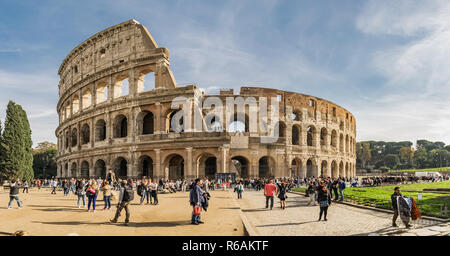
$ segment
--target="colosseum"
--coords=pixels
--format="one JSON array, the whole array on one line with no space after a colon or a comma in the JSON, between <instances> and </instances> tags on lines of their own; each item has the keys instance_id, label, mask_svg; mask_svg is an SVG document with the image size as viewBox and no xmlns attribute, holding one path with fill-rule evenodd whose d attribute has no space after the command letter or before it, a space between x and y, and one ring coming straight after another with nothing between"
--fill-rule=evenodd
<instances>
[{"instance_id":1,"label":"colosseum","mask_svg":"<svg viewBox=\"0 0 450 256\"><path fill-rule=\"evenodd\" d=\"M230 90L221 90L217 95L207 95L195 84L178 86L169 65L169 50L163 47L159 47L146 28L135 20L130 20L106 29L92 36L80 44L69 53L59 68L59 101L57 105L59 124L55 132L58 140L57 177L104 177L107 169L112 168L118 177L146 177L173 179L183 178L212 177L221 173L235 173L237 177L309 177L313 176L346 177L355 176L356 156L355 152L356 120L349 111L329 101L312 96L269 88L241 87L239 93ZM235 115L224 123L222 130L194 131L187 129L181 131L173 129L171 121L180 109L173 109L171 105L174 99L180 96L192 98L198 95L205 97L215 96L221 99L243 97L272 97L277 99L279 107L279 138L273 143L261 143L260 132L250 131L248 105L245 109L245 122L239 122ZM201 114L208 114L207 110L203 109Z\"/></svg>"}]
</instances>

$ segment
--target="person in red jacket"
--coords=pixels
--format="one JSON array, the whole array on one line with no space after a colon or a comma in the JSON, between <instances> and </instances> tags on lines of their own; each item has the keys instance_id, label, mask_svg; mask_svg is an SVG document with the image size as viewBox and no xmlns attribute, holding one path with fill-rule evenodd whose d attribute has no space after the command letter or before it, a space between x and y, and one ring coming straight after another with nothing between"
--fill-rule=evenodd
<instances>
[{"instance_id":1,"label":"person in red jacket","mask_svg":"<svg viewBox=\"0 0 450 256\"><path fill-rule=\"evenodd\" d=\"M276 196L277 192L277 187L274 183L273 185L273 180L271 179L268 184L265 185L264 190L264 194L266 198L266 208L268 208L269 199L271 202L270 208L271 210L273 209L274 199L274 193Z\"/></svg>"}]
</instances>

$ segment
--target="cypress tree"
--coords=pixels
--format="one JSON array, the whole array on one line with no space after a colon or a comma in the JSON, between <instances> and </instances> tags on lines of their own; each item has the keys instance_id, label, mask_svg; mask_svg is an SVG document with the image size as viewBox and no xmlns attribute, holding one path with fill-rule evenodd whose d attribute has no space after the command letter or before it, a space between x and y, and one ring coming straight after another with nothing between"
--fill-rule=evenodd
<instances>
[{"instance_id":1,"label":"cypress tree","mask_svg":"<svg viewBox=\"0 0 450 256\"><path fill-rule=\"evenodd\" d=\"M25 112L20 105L19 105L10 100L7 107L4 128L0 145L0 179L26 179L28 180L33 178L32 163L33 159L32 154L32 149L31 132L28 120Z\"/></svg>"}]
</instances>

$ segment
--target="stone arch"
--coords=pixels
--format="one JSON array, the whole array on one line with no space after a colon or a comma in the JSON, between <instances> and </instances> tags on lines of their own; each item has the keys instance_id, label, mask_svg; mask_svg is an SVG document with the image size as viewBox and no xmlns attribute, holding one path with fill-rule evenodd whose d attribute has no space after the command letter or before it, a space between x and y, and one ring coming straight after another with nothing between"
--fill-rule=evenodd
<instances>
[{"instance_id":1,"label":"stone arch","mask_svg":"<svg viewBox=\"0 0 450 256\"><path fill-rule=\"evenodd\" d=\"M339 143L339 150L340 152L344 152L344 137L342 133L340 134Z\"/></svg>"},{"instance_id":2,"label":"stone arch","mask_svg":"<svg viewBox=\"0 0 450 256\"><path fill-rule=\"evenodd\" d=\"M333 129L331 135L331 141L330 143L332 144L330 144L332 148L336 149L337 147L337 134L336 130Z\"/></svg>"},{"instance_id":3,"label":"stone arch","mask_svg":"<svg viewBox=\"0 0 450 256\"><path fill-rule=\"evenodd\" d=\"M98 82L96 86L96 92L95 96L96 100L96 104L99 104L104 102L107 101L108 97L108 86L106 82L102 81L100 82Z\"/></svg>"},{"instance_id":4,"label":"stone arch","mask_svg":"<svg viewBox=\"0 0 450 256\"><path fill-rule=\"evenodd\" d=\"M168 132L184 132L184 112L181 108L181 110L175 110L169 113L166 119L167 120L166 125ZM176 117L179 116L181 116L178 123L179 126L177 128L176 126L174 127L172 123L172 120L175 118L179 119ZM174 122L176 123L176 119ZM176 114L177 116L175 116Z\"/></svg>"},{"instance_id":5,"label":"stone arch","mask_svg":"<svg viewBox=\"0 0 450 256\"><path fill-rule=\"evenodd\" d=\"M302 119L302 112L299 110L294 110L292 114L292 120L295 121L301 121Z\"/></svg>"},{"instance_id":6,"label":"stone arch","mask_svg":"<svg viewBox=\"0 0 450 256\"><path fill-rule=\"evenodd\" d=\"M138 129L137 134L139 135L154 134L154 114L150 111L143 111L139 113L137 117L137 127Z\"/></svg>"},{"instance_id":7,"label":"stone arch","mask_svg":"<svg viewBox=\"0 0 450 256\"><path fill-rule=\"evenodd\" d=\"M72 109L73 113L76 113L80 111L80 100L78 95L76 95L73 97L72 104Z\"/></svg>"},{"instance_id":8,"label":"stone arch","mask_svg":"<svg viewBox=\"0 0 450 256\"><path fill-rule=\"evenodd\" d=\"M149 67L140 71L138 76L137 83L137 92L140 93L151 90L155 88L155 74L151 68Z\"/></svg>"},{"instance_id":9,"label":"stone arch","mask_svg":"<svg viewBox=\"0 0 450 256\"><path fill-rule=\"evenodd\" d=\"M169 180L182 179L185 177L185 162L183 156L182 156L178 154L172 154L167 156L164 162L165 162L166 167L168 167L168 176Z\"/></svg>"},{"instance_id":10,"label":"stone arch","mask_svg":"<svg viewBox=\"0 0 450 256\"><path fill-rule=\"evenodd\" d=\"M331 177L333 178L337 178L339 175L338 167L337 164L335 160L334 159L331 163Z\"/></svg>"},{"instance_id":11,"label":"stone arch","mask_svg":"<svg viewBox=\"0 0 450 256\"><path fill-rule=\"evenodd\" d=\"M128 120L126 116L122 114L118 114L114 119L114 123L113 127L114 133L114 138L123 138L128 136Z\"/></svg>"},{"instance_id":12,"label":"stone arch","mask_svg":"<svg viewBox=\"0 0 450 256\"><path fill-rule=\"evenodd\" d=\"M117 178L126 179L128 176L128 160L123 157L117 157L114 161L114 165L113 169Z\"/></svg>"},{"instance_id":13,"label":"stone arch","mask_svg":"<svg viewBox=\"0 0 450 256\"><path fill-rule=\"evenodd\" d=\"M92 94L90 89L85 89L87 90L83 90L82 95L82 105L83 109L89 108L92 104Z\"/></svg>"},{"instance_id":14,"label":"stone arch","mask_svg":"<svg viewBox=\"0 0 450 256\"><path fill-rule=\"evenodd\" d=\"M346 162L345 167L345 177L351 177L351 175L349 171L349 164L350 163Z\"/></svg>"},{"instance_id":15,"label":"stone arch","mask_svg":"<svg viewBox=\"0 0 450 256\"><path fill-rule=\"evenodd\" d=\"M106 164L104 160L100 159L99 159L95 162L94 169L94 176L97 177L102 177L104 180L106 177Z\"/></svg>"},{"instance_id":16,"label":"stone arch","mask_svg":"<svg viewBox=\"0 0 450 256\"><path fill-rule=\"evenodd\" d=\"M90 141L90 129L89 124L86 123L82 126L81 131L81 144L84 145L89 143Z\"/></svg>"},{"instance_id":17,"label":"stone arch","mask_svg":"<svg viewBox=\"0 0 450 256\"><path fill-rule=\"evenodd\" d=\"M307 146L315 146L316 130L316 129L313 125L309 125L307 129Z\"/></svg>"},{"instance_id":18,"label":"stone arch","mask_svg":"<svg viewBox=\"0 0 450 256\"><path fill-rule=\"evenodd\" d=\"M344 123L345 122L341 121L339 127L340 131L344 131Z\"/></svg>"},{"instance_id":19,"label":"stone arch","mask_svg":"<svg viewBox=\"0 0 450 256\"><path fill-rule=\"evenodd\" d=\"M81 164L80 169L80 177L85 178L89 178L89 163L87 161L83 161Z\"/></svg>"},{"instance_id":20,"label":"stone arch","mask_svg":"<svg viewBox=\"0 0 450 256\"><path fill-rule=\"evenodd\" d=\"M341 161L339 165L339 177L345 177L345 173L344 166L343 162Z\"/></svg>"},{"instance_id":21,"label":"stone arch","mask_svg":"<svg viewBox=\"0 0 450 256\"><path fill-rule=\"evenodd\" d=\"M327 128L323 127L320 132L320 145L322 146L326 146L328 143L328 138L327 140L328 134Z\"/></svg>"},{"instance_id":22,"label":"stone arch","mask_svg":"<svg viewBox=\"0 0 450 256\"><path fill-rule=\"evenodd\" d=\"M321 163L321 171L320 176L323 177L327 177L328 175L328 162L325 160L324 159Z\"/></svg>"},{"instance_id":23,"label":"stone arch","mask_svg":"<svg viewBox=\"0 0 450 256\"><path fill-rule=\"evenodd\" d=\"M77 142L78 138L77 133L77 129L75 128L72 129L71 138L71 146L73 147L77 146Z\"/></svg>"},{"instance_id":24,"label":"stone arch","mask_svg":"<svg viewBox=\"0 0 450 256\"><path fill-rule=\"evenodd\" d=\"M214 179L218 169L217 166L217 157L209 153L204 153L199 156L196 161L198 170L198 176L201 177L207 177L210 179Z\"/></svg>"},{"instance_id":25,"label":"stone arch","mask_svg":"<svg viewBox=\"0 0 450 256\"><path fill-rule=\"evenodd\" d=\"M63 177L69 177L70 176L69 171L69 165L70 164L66 163L65 162L64 169Z\"/></svg>"},{"instance_id":26,"label":"stone arch","mask_svg":"<svg viewBox=\"0 0 450 256\"><path fill-rule=\"evenodd\" d=\"M258 162L258 173L260 178L273 177L274 170L273 170L276 165L276 164L273 158L269 156L264 156L260 158Z\"/></svg>"},{"instance_id":27,"label":"stone arch","mask_svg":"<svg viewBox=\"0 0 450 256\"><path fill-rule=\"evenodd\" d=\"M237 172L241 177L242 178L248 178L249 176L249 162L247 158L242 156L235 156L231 158L232 167L233 166L234 166Z\"/></svg>"},{"instance_id":28,"label":"stone arch","mask_svg":"<svg viewBox=\"0 0 450 256\"><path fill-rule=\"evenodd\" d=\"M95 141L104 141L106 138L106 124L105 120L101 119L98 119L95 126Z\"/></svg>"},{"instance_id":29,"label":"stone arch","mask_svg":"<svg viewBox=\"0 0 450 256\"><path fill-rule=\"evenodd\" d=\"M279 137L282 138L286 137L286 126L284 122L283 121L279 121L278 123L279 133Z\"/></svg>"},{"instance_id":30,"label":"stone arch","mask_svg":"<svg viewBox=\"0 0 450 256\"><path fill-rule=\"evenodd\" d=\"M317 167L317 165L316 161L312 158L311 158L307 160L306 165L306 175L307 177L311 177L315 176L315 171Z\"/></svg>"},{"instance_id":31,"label":"stone arch","mask_svg":"<svg viewBox=\"0 0 450 256\"><path fill-rule=\"evenodd\" d=\"M77 177L77 166L76 162L73 162L71 165L70 173L70 177Z\"/></svg>"},{"instance_id":32,"label":"stone arch","mask_svg":"<svg viewBox=\"0 0 450 256\"><path fill-rule=\"evenodd\" d=\"M130 88L129 77L127 74L123 74L116 76L114 84L114 93L113 98L116 98L128 95L130 90L128 89Z\"/></svg>"},{"instance_id":33,"label":"stone arch","mask_svg":"<svg viewBox=\"0 0 450 256\"><path fill-rule=\"evenodd\" d=\"M301 127L298 125L293 125L292 128L292 144L295 145L300 145L301 137Z\"/></svg>"},{"instance_id":34,"label":"stone arch","mask_svg":"<svg viewBox=\"0 0 450 256\"><path fill-rule=\"evenodd\" d=\"M244 117L245 121L243 123L242 120L238 120L238 114L239 113L235 112L233 117L231 117L228 123L227 131L230 132L249 132L249 118L247 114L248 113L244 113Z\"/></svg>"},{"instance_id":35,"label":"stone arch","mask_svg":"<svg viewBox=\"0 0 450 256\"><path fill-rule=\"evenodd\" d=\"M349 153L349 138L348 133L345 137L345 152L348 153Z\"/></svg>"},{"instance_id":36,"label":"stone arch","mask_svg":"<svg viewBox=\"0 0 450 256\"><path fill-rule=\"evenodd\" d=\"M70 138L70 134L69 131L66 131L65 136L65 147L67 150L70 146L71 142Z\"/></svg>"},{"instance_id":37,"label":"stone arch","mask_svg":"<svg viewBox=\"0 0 450 256\"><path fill-rule=\"evenodd\" d=\"M292 159L291 164L291 177L301 177L300 170L302 166L302 162L300 158L296 157Z\"/></svg>"},{"instance_id":38,"label":"stone arch","mask_svg":"<svg viewBox=\"0 0 450 256\"><path fill-rule=\"evenodd\" d=\"M153 164L154 163L152 158L151 157L146 155L142 155L138 160L138 176L141 177L153 178L154 177Z\"/></svg>"}]
</instances>

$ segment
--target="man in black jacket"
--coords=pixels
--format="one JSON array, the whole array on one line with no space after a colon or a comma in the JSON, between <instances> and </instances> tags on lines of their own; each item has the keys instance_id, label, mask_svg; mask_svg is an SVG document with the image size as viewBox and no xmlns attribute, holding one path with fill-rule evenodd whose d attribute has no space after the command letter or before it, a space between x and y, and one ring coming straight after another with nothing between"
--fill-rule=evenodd
<instances>
[{"instance_id":1,"label":"man in black jacket","mask_svg":"<svg viewBox=\"0 0 450 256\"><path fill-rule=\"evenodd\" d=\"M128 207L130 203L134 198L134 192L131 186L127 184L127 180L123 180L121 184L119 198L118 202L117 209L114 219L110 220L113 223L117 223L118 217L119 217L122 210L123 209L125 209L126 214L125 225L128 225L130 216L130 212Z\"/></svg>"},{"instance_id":2,"label":"man in black jacket","mask_svg":"<svg viewBox=\"0 0 450 256\"><path fill-rule=\"evenodd\" d=\"M394 193L391 196L392 206L394 210L394 215L392 221L392 225L393 227L397 227L396 221L399 215L397 200L398 197L402 197L404 196L400 193L400 189L399 187L395 187L394 189ZM411 226L409 223L404 223L407 228Z\"/></svg>"},{"instance_id":3,"label":"man in black jacket","mask_svg":"<svg viewBox=\"0 0 450 256\"><path fill-rule=\"evenodd\" d=\"M19 180L15 180L10 186L10 200L8 204L8 209L12 209L11 205L14 199L15 201L16 199L19 209L22 208L23 202L20 201L18 196L20 187Z\"/></svg>"}]
</instances>

